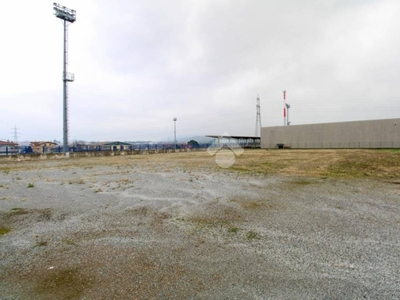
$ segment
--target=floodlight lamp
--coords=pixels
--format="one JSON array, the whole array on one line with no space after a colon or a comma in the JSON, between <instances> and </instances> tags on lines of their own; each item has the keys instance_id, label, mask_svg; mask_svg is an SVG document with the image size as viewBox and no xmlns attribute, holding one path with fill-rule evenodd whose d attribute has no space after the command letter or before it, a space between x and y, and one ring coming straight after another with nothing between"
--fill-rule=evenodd
<instances>
[{"instance_id":1,"label":"floodlight lamp","mask_svg":"<svg viewBox=\"0 0 400 300\"><path fill-rule=\"evenodd\" d=\"M177 121L177 118L173 118L173 121Z\"/></svg>"},{"instance_id":2,"label":"floodlight lamp","mask_svg":"<svg viewBox=\"0 0 400 300\"><path fill-rule=\"evenodd\" d=\"M76 21L76 11L72 9L70 9L57 3L53 3L54 14L56 17L69 22L72 23L75 21Z\"/></svg>"},{"instance_id":3,"label":"floodlight lamp","mask_svg":"<svg viewBox=\"0 0 400 300\"><path fill-rule=\"evenodd\" d=\"M73 73L65 72L63 75L63 79L64 81L73 82L75 78L75 77Z\"/></svg>"}]
</instances>

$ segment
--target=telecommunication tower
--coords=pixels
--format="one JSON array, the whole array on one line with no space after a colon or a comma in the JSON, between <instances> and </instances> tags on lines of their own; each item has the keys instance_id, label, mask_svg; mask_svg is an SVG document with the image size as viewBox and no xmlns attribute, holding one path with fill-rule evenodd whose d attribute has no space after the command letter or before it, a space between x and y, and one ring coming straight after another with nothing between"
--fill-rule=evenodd
<instances>
[{"instance_id":1,"label":"telecommunication tower","mask_svg":"<svg viewBox=\"0 0 400 300\"><path fill-rule=\"evenodd\" d=\"M285 105L286 105L287 110L287 114L286 125L289 126L290 124L289 117L289 113L290 105L286 103Z\"/></svg>"},{"instance_id":2,"label":"telecommunication tower","mask_svg":"<svg viewBox=\"0 0 400 300\"><path fill-rule=\"evenodd\" d=\"M64 31L64 36L63 59L63 73L62 77L63 83L63 150L66 154L69 150L68 145L68 82L74 82L74 73L68 73L68 26L72 23L76 21L76 11L56 3L53 3L54 15L63 21Z\"/></svg>"},{"instance_id":3,"label":"telecommunication tower","mask_svg":"<svg viewBox=\"0 0 400 300\"><path fill-rule=\"evenodd\" d=\"M284 124L282 125L286 126L286 90L284 90L283 93L283 101L284 103L283 110Z\"/></svg>"},{"instance_id":4,"label":"telecommunication tower","mask_svg":"<svg viewBox=\"0 0 400 300\"><path fill-rule=\"evenodd\" d=\"M283 112L284 120L284 126L286 126L290 125L289 117L289 113L290 105L286 103L286 90L284 90L283 93L284 108Z\"/></svg>"},{"instance_id":5,"label":"telecommunication tower","mask_svg":"<svg viewBox=\"0 0 400 300\"><path fill-rule=\"evenodd\" d=\"M256 119L255 132L255 136L258 137L260 136L261 130L261 121L260 104L260 99L259 94L256 99L257 100L256 105Z\"/></svg>"}]
</instances>

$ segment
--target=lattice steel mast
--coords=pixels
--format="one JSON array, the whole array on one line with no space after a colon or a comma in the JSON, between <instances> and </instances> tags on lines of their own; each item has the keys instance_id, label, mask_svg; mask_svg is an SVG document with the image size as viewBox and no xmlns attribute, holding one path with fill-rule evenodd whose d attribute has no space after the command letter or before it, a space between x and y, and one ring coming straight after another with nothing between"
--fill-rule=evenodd
<instances>
[{"instance_id":1,"label":"lattice steel mast","mask_svg":"<svg viewBox=\"0 0 400 300\"><path fill-rule=\"evenodd\" d=\"M13 137L13 142L18 144L18 134L19 136L18 131L19 130L16 126L15 124L13 128L12 127L13 131L13 133L14 139Z\"/></svg>"}]
</instances>

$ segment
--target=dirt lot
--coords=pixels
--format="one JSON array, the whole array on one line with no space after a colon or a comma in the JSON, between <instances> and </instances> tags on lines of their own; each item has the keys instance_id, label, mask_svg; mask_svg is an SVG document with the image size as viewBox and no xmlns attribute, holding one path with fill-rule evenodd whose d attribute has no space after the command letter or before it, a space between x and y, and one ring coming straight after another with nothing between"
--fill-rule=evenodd
<instances>
[{"instance_id":1,"label":"dirt lot","mask_svg":"<svg viewBox=\"0 0 400 300\"><path fill-rule=\"evenodd\" d=\"M246 299L322 299L396 299L400 298L400 151L352 150L284 150L278 151L246 150L229 169L220 168L207 152L179 153L33 161L0 161L0 299Z\"/></svg>"}]
</instances>

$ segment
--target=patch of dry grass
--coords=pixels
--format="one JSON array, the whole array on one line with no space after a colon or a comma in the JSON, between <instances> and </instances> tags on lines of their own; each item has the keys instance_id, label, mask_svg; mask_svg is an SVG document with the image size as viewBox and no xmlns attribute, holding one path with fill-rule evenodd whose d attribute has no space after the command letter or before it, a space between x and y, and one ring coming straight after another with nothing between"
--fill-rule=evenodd
<instances>
[{"instance_id":1,"label":"patch of dry grass","mask_svg":"<svg viewBox=\"0 0 400 300\"><path fill-rule=\"evenodd\" d=\"M76 168L115 167L115 173L122 174L128 174L131 170L144 169L151 171L182 170L189 172L200 170L208 172L234 172L254 174L296 176L322 177L371 178L394 178L399 177L400 171L400 151L346 149L334 150L330 149L310 150L278 150L248 149L241 155L236 157L235 165L228 169L220 169L215 161L215 157L209 155L206 151L198 152L163 153L148 155L133 155L98 157L88 157L64 159L56 159L49 161L26 161L19 163L4 160L0 160L0 172L6 175L11 171L59 168L67 170Z\"/></svg>"},{"instance_id":2,"label":"patch of dry grass","mask_svg":"<svg viewBox=\"0 0 400 300\"><path fill-rule=\"evenodd\" d=\"M194 212L189 216L186 219L201 228L206 227L221 227L226 226L231 227L235 224L241 223L244 219L243 214L236 208L221 204L214 203L210 203L202 207L201 211Z\"/></svg>"},{"instance_id":3,"label":"patch of dry grass","mask_svg":"<svg viewBox=\"0 0 400 300\"><path fill-rule=\"evenodd\" d=\"M240 199L234 198L236 199L231 199L230 201L238 204L246 211L258 211L263 210L263 211L272 209L276 209L279 207L278 203L275 203L263 200L242 199Z\"/></svg>"},{"instance_id":4,"label":"patch of dry grass","mask_svg":"<svg viewBox=\"0 0 400 300\"><path fill-rule=\"evenodd\" d=\"M400 170L400 152L382 151L374 150L376 151L349 151L343 154L341 158L337 162L337 163L328 167L328 171L331 176L346 177L362 177L385 178L399 178Z\"/></svg>"},{"instance_id":5,"label":"patch of dry grass","mask_svg":"<svg viewBox=\"0 0 400 300\"><path fill-rule=\"evenodd\" d=\"M80 273L78 269L74 269L57 269L45 270L42 275L37 282L35 288L35 292L38 296L45 297L49 299L53 297L55 298L61 294L66 299L75 299L80 298L84 291L86 289L91 285L91 281Z\"/></svg>"},{"instance_id":6,"label":"patch of dry grass","mask_svg":"<svg viewBox=\"0 0 400 300\"><path fill-rule=\"evenodd\" d=\"M257 150L247 150L242 156L238 157L235 164L231 169L236 171L254 174L276 174L292 176L327 177L362 178L368 177L373 178L398 178L400 173L400 153L391 151L379 150L363 150L355 149L353 150L277 150L273 151Z\"/></svg>"}]
</instances>

